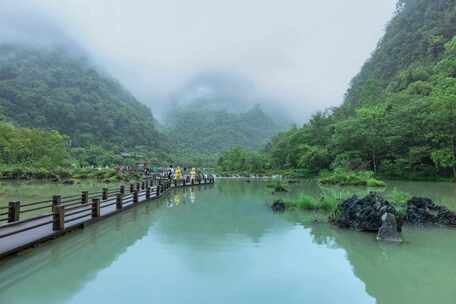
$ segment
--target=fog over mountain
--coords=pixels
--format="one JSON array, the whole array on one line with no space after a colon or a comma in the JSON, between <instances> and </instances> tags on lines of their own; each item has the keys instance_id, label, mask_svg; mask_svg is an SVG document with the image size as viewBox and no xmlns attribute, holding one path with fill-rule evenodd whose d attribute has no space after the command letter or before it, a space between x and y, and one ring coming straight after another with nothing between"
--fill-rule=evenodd
<instances>
[{"instance_id":1,"label":"fog over mountain","mask_svg":"<svg viewBox=\"0 0 456 304\"><path fill-rule=\"evenodd\" d=\"M268 109L279 109L301 124L312 112L340 104L350 81L373 50L394 10L396 0L369 1L361 0L331 1L315 1L293 0L280 1L240 0L223 1L205 0L183 1L174 0L162 1L80 0L76 1L38 0L1 0L0 5L0 42L19 41L41 46L64 42L81 46L100 67L121 81L142 102L150 106L154 114L163 115L176 100L176 96L187 98L199 90L200 94L209 93L219 98L227 92L228 99L236 97L250 105L261 103ZM216 80L207 76L217 75ZM209 92L215 88L222 91Z\"/></svg>"}]
</instances>

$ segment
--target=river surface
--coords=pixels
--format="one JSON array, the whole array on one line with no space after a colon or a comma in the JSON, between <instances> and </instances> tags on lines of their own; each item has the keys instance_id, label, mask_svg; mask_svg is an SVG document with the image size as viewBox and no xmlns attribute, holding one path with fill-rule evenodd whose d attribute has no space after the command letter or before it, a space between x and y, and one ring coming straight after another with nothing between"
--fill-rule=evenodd
<instances>
[{"instance_id":1,"label":"river surface","mask_svg":"<svg viewBox=\"0 0 456 304\"><path fill-rule=\"evenodd\" d=\"M400 245L377 242L374 234L341 230L322 221L326 216L316 213L289 212L282 214L273 214L268 207L274 197L264 182L218 181L215 185L179 190L157 201L150 202L24 253L0 263L0 304L105 303L295 303L389 303L394 304L423 303L456 304L456 230L433 227L423 228L405 227L403 234L404 243ZM390 183L385 191L397 190L431 197L455 208L456 191L455 184L396 182ZM325 191L347 191L339 188L320 188L313 180L290 186L292 197L302 191L316 196ZM20 185L14 187L38 187L31 184ZM366 189L352 189L362 192Z\"/></svg>"}]
</instances>

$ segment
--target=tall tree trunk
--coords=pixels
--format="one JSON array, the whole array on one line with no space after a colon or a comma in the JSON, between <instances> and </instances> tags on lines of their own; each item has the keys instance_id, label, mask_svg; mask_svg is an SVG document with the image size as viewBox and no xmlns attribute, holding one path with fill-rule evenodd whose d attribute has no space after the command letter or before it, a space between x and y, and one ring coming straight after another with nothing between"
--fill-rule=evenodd
<instances>
[{"instance_id":1,"label":"tall tree trunk","mask_svg":"<svg viewBox=\"0 0 456 304\"><path fill-rule=\"evenodd\" d=\"M373 168L375 175L377 172L377 164L376 153L374 149L372 152L372 154Z\"/></svg>"}]
</instances>

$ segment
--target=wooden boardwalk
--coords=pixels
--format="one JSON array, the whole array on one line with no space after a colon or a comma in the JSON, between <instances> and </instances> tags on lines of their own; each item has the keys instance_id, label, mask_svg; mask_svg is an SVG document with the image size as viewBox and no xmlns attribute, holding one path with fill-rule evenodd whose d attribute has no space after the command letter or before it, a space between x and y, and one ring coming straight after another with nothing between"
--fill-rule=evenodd
<instances>
[{"instance_id":1,"label":"wooden boardwalk","mask_svg":"<svg viewBox=\"0 0 456 304\"><path fill-rule=\"evenodd\" d=\"M80 197L74 195L65 200L58 196L54 196L52 201L40 202L27 204L24 212L41 209L52 208L52 212L23 220L19 220L21 212L20 203L10 203L8 210L8 223L0 226L0 259L4 258L43 242L53 239L75 229L80 229L88 225L152 200L159 198L166 193L177 188L214 184L214 177L209 177L188 184L183 180L179 182L163 179L146 179L143 183L131 184L127 195L124 186L113 190L105 189L101 192L91 194L87 192L82 192ZM41 206L50 202L50 205Z\"/></svg>"}]
</instances>

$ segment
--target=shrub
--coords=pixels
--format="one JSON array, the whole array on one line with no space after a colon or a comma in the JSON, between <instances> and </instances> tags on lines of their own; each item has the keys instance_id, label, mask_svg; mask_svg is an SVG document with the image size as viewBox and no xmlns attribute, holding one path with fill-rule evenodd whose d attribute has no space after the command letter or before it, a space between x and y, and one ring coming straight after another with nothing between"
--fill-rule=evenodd
<instances>
[{"instance_id":1,"label":"shrub","mask_svg":"<svg viewBox=\"0 0 456 304\"><path fill-rule=\"evenodd\" d=\"M385 187L385 183L382 181L374 178L373 172L369 171L350 171L340 168L336 168L333 172L329 173L325 173L320 176L320 183L325 184L347 186L349 185L354 186Z\"/></svg>"}]
</instances>

